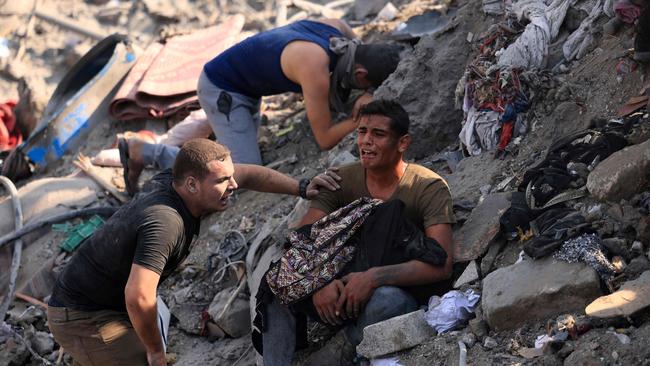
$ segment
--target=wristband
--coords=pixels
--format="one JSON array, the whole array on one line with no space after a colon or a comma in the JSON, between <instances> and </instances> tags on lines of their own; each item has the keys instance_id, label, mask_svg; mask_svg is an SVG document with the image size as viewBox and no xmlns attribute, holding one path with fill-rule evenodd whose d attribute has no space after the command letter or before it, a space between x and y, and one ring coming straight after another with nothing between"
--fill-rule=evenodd
<instances>
[{"instance_id":1,"label":"wristband","mask_svg":"<svg viewBox=\"0 0 650 366\"><path fill-rule=\"evenodd\" d=\"M307 199L307 186L309 185L310 181L310 180L306 178L302 178L299 182L299 196L304 199Z\"/></svg>"}]
</instances>

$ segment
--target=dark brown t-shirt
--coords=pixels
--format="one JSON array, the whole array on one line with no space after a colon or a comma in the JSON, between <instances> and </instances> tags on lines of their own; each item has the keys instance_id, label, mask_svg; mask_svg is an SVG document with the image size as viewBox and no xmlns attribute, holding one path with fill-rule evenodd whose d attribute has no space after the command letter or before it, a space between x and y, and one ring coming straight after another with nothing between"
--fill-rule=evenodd
<instances>
[{"instance_id":1,"label":"dark brown t-shirt","mask_svg":"<svg viewBox=\"0 0 650 366\"><path fill-rule=\"evenodd\" d=\"M402 200L405 204L405 214L409 219L423 230L430 226L438 224L452 224L456 222L453 213L451 194L448 186L444 179L434 172L420 165L414 164L409 164L390 200L397 199ZM321 210L329 214L339 208L343 207L361 197L371 197L366 184L365 170L359 161L351 164L340 167L338 174L342 178L341 189L334 191L321 191L317 197L311 201L310 207Z\"/></svg>"}]
</instances>

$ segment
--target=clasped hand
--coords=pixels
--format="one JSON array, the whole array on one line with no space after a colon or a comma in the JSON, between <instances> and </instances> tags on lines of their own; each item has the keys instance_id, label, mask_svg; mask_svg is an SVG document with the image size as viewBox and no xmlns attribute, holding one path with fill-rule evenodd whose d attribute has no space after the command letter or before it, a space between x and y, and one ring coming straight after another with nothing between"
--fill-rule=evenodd
<instances>
[{"instance_id":1,"label":"clasped hand","mask_svg":"<svg viewBox=\"0 0 650 366\"><path fill-rule=\"evenodd\" d=\"M354 272L347 275L340 279L336 279L315 293L312 299L316 310L323 322L333 325L342 325L344 320L358 318L365 305L372 295L376 287L370 270L365 272Z\"/></svg>"}]
</instances>

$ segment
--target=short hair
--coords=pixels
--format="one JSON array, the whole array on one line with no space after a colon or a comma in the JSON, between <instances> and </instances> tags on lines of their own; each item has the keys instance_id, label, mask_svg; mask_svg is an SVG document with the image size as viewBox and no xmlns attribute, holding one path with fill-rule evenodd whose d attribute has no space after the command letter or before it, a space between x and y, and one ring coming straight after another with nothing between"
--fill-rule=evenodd
<instances>
[{"instance_id":1,"label":"short hair","mask_svg":"<svg viewBox=\"0 0 650 366\"><path fill-rule=\"evenodd\" d=\"M229 149L223 145L204 138L196 138L188 141L184 143L176 157L172 171L174 181L181 183L187 177L191 175L196 177L197 179L202 180L207 176L209 172L207 164L213 160L224 161L230 154Z\"/></svg>"},{"instance_id":2,"label":"short hair","mask_svg":"<svg viewBox=\"0 0 650 366\"><path fill-rule=\"evenodd\" d=\"M409 133L410 120L408 114L400 104L392 100L380 99L371 102L363 106L359 111L359 119L361 116L378 115L388 117L390 120L390 128L400 137Z\"/></svg>"},{"instance_id":3,"label":"short hair","mask_svg":"<svg viewBox=\"0 0 650 366\"><path fill-rule=\"evenodd\" d=\"M355 54L355 62L363 66L368 71L367 78L373 87L379 87L395 70L400 60L399 55L401 51L401 46L386 44L362 44L357 46Z\"/></svg>"}]
</instances>

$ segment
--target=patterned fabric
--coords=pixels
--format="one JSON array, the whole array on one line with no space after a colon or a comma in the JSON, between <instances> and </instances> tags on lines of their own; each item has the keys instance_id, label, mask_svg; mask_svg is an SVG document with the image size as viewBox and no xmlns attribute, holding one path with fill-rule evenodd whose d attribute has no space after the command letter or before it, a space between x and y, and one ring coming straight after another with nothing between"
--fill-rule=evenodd
<instances>
[{"instance_id":1,"label":"patterned fabric","mask_svg":"<svg viewBox=\"0 0 650 366\"><path fill-rule=\"evenodd\" d=\"M272 264L266 275L267 282L272 291L284 305L292 304L310 295L332 281L345 265L351 261L357 248L353 245L348 245L348 241L358 230L375 207L383 202L380 200L363 197L343 207L320 219L312 225L308 236L296 231L291 231L288 238L290 246L284 253L280 260Z\"/></svg>"}]
</instances>

